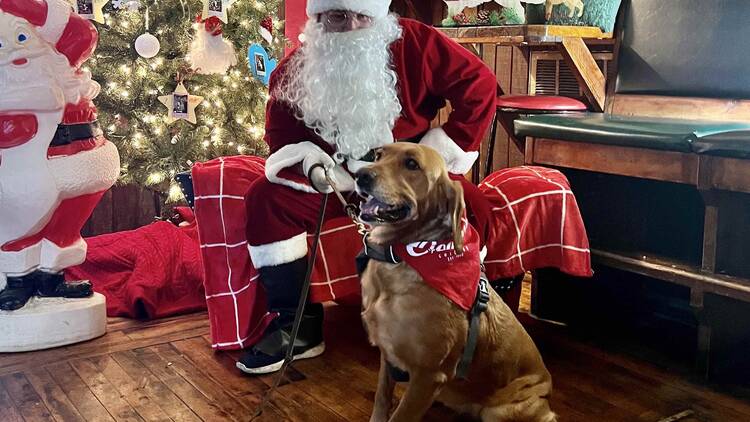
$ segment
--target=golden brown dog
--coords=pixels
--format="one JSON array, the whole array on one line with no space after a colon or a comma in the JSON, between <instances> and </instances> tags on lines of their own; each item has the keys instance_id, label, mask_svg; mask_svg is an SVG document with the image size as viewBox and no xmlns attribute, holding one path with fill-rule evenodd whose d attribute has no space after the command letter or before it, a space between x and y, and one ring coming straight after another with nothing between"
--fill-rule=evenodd
<instances>
[{"instance_id":1,"label":"golden brown dog","mask_svg":"<svg viewBox=\"0 0 750 422\"><path fill-rule=\"evenodd\" d=\"M469 325L467 313L426 284L417 272L404 263L390 264L372 260L362 275L363 318L371 343L381 350L381 361L377 391L371 422L389 421L412 422L420 420L435 400L485 421L555 421L556 417L549 407L548 398L551 391L551 378L534 343L502 299L492 290L488 309L481 317L479 339L467 380L460 380L455 377L457 365L465 346ZM409 143L396 143L379 150L376 163L357 172L357 191L365 200L360 217L373 226L369 242L382 245L444 239L453 236L457 252L463 252L459 221L464 209L462 186L448 177L444 161L435 150ZM387 371L386 362L408 372L410 380L405 393L394 413L389 419L395 383ZM478 280L465 280L474 284Z\"/></svg>"}]
</instances>

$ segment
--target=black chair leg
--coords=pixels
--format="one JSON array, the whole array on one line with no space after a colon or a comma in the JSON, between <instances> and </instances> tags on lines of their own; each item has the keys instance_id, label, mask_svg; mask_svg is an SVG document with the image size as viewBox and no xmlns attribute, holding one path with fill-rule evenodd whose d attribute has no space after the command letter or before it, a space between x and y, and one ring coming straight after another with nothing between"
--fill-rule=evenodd
<instances>
[{"instance_id":1,"label":"black chair leg","mask_svg":"<svg viewBox=\"0 0 750 422\"><path fill-rule=\"evenodd\" d=\"M474 183L478 185L480 181L487 177L491 172L493 168L494 156L494 150L497 132L498 120L498 115L497 112L493 121L490 137L488 141L487 154L485 158L485 162L484 173L480 180L478 180Z\"/></svg>"}]
</instances>

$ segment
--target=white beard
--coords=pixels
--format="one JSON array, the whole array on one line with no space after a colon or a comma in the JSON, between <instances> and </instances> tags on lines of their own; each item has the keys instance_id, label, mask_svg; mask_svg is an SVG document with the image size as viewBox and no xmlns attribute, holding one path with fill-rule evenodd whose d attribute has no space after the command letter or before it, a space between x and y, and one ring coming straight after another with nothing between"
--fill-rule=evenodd
<instances>
[{"instance_id":1,"label":"white beard","mask_svg":"<svg viewBox=\"0 0 750 422\"><path fill-rule=\"evenodd\" d=\"M291 61L277 90L273 93L276 98L291 105L300 119L323 139L349 158L359 159L372 149L393 142L392 129L401 112L397 88L397 75L391 63L390 44L401 37L402 31L395 16L390 14L386 18L375 20L370 28L341 33L325 33L322 25L310 19L304 29L305 43Z\"/></svg>"},{"instance_id":2,"label":"white beard","mask_svg":"<svg viewBox=\"0 0 750 422\"><path fill-rule=\"evenodd\" d=\"M8 87L8 91L4 93L5 99L0 100L0 111L8 111L12 109L19 109L33 111L61 108L66 104L76 104L82 99L92 99L96 97L100 90L99 84L91 79L91 72L73 69L65 56L56 52L49 47L45 47L43 54L28 57L29 64L21 68L9 65L0 66L0 86Z\"/></svg>"}]
</instances>

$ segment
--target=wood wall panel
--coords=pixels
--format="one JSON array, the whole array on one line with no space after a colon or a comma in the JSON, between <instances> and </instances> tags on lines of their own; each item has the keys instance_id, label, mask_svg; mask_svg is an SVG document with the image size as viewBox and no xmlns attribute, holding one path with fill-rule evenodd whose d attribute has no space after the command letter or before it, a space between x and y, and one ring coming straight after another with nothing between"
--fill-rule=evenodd
<instances>
[{"instance_id":1,"label":"wood wall panel","mask_svg":"<svg viewBox=\"0 0 750 422\"><path fill-rule=\"evenodd\" d=\"M530 50L527 48L523 48L513 45L512 50L511 85L511 94L520 95L528 94L529 66ZM507 163L504 167L511 167L523 165L524 161L524 155L513 142L509 142L508 148Z\"/></svg>"},{"instance_id":2,"label":"wood wall panel","mask_svg":"<svg viewBox=\"0 0 750 422\"><path fill-rule=\"evenodd\" d=\"M528 94L529 66L529 60L530 54L529 49L513 46L487 43L485 44L467 44L463 46L476 55L493 70L496 75L500 87L505 94ZM509 167L522 165L524 161L523 155L509 138L502 126L498 124L492 161L492 170L496 170ZM489 129L482 142L480 152L480 163L482 175L484 173L490 133ZM445 123L450 113L450 105L443 109L433 122L433 127L438 126Z\"/></svg>"},{"instance_id":3,"label":"wood wall panel","mask_svg":"<svg viewBox=\"0 0 750 422\"><path fill-rule=\"evenodd\" d=\"M149 189L131 185L117 185L105 193L82 230L82 236L87 237L134 229L152 223L155 218L161 214L161 205L163 201L159 194Z\"/></svg>"}]
</instances>

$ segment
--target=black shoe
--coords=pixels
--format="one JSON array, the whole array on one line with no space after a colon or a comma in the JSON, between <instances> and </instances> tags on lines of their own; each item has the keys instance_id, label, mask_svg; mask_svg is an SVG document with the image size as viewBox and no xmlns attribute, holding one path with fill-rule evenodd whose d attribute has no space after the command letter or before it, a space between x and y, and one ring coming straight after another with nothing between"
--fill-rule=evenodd
<instances>
[{"instance_id":1,"label":"black shoe","mask_svg":"<svg viewBox=\"0 0 750 422\"><path fill-rule=\"evenodd\" d=\"M65 282L63 273L49 273L42 271L37 271L26 277L33 277L36 287L36 295L43 297L81 298L90 297L93 293L93 289L91 283L87 281Z\"/></svg>"},{"instance_id":2,"label":"black shoe","mask_svg":"<svg viewBox=\"0 0 750 422\"><path fill-rule=\"evenodd\" d=\"M281 369L285 356L285 351L275 354L267 354L259 350L254 347L246 352L236 364L236 367L243 372L252 375L260 375L272 373ZM325 342L320 342L319 344L308 348L295 347L293 360L297 360L313 358L319 356L325 352Z\"/></svg>"},{"instance_id":3,"label":"black shoe","mask_svg":"<svg viewBox=\"0 0 750 422\"><path fill-rule=\"evenodd\" d=\"M23 308L35 292L35 284L24 276L25 277L8 277L6 288L0 292L0 310L7 311L14 311Z\"/></svg>"},{"instance_id":4,"label":"black shoe","mask_svg":"<svg viewBox=\"0 0 750 422\"><path fill-rule=\"evenodd\" d=\"M256 375L277 372L282 366L290 343L294 314L292 310L281 310L280 315L269 327L265 336L261 341L245 353L235 366L243 372ZM322 330L323 322L323 304L308 304L305 308L297 338L294 345L293 356L294 360L314 358L322 354L325 349Z\"/></svg>"},{"instance_id":5,"label":"black shoe","mask_svg":"<svg viewBox=\"0 0 750 422\"><path fill-rule=\"evenodd\" d=\"M269 311L278 313L278 317L269 326L263 339L244 354L236 366L242 371L249 374L265 374L277 371L281 368L290 343L293 324L307 269L307 257L292 262L270 267L259 268L260 282L265 290ZM305 359L318 356L326 350L323 340L323 304L312 304L308 303L305 307L298 335L293 348L294 359Z\"/></svg>"}]
</instances>

